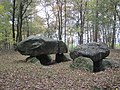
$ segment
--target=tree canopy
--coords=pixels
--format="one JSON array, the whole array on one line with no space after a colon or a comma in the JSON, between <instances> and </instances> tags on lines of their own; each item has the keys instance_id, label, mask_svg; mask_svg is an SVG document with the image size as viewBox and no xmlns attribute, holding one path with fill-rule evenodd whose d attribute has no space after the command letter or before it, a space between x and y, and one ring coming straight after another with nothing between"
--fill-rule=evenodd
<instances>
[{"instance_id":1,"label":"tree canopy","mask_svg":"<svg viewBox=\"0 0 120 90\"><path fill-rule=\"evenodd\" d=\"M30 35L42 35L46 37L62 40L63 40L66 44L75 46L74 45L86 43L95 41L96 42L104 42L108 44L111 48L115 48L115 46L119 44L120 36L120 0L1 0L0 3L0 47L9 45L10 44L14 44L19 42Z\"/></svg>"}]
</instances>

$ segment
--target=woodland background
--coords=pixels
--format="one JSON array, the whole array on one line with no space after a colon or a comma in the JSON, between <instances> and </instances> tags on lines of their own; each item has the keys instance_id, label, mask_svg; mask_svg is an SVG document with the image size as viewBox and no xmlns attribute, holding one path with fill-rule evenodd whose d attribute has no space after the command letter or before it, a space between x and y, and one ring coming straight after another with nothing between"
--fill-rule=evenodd
<instances>
[{"instance_id":1,"label":"woodland background","mask_svg":"<svg viewBox=\"0 0 120 90\"><path fill-rule=\"evenodd\" d=\"M16 44L25 38L31 35L38 35L56 39L58 40L62 40L67 44L69 48L71 48L79 44L87 43L95 41L96 42L103 42L107 43L110 48L119 48L120 38L120 0L0 0L0 49L9 49L13 48L13 45Z\"/></svg>"}]
</instances>

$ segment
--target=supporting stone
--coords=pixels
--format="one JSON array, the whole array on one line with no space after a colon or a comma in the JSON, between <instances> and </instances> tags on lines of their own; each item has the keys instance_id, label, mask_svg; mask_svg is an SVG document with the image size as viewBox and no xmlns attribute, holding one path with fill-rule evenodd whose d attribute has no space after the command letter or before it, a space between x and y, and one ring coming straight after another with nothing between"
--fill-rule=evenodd
<instances>
[{"instance_id":1,"label":"supporting stone","mask_svg":"<svg viewBox=\"0 0 120 90\"><path fill-rule=\"evenodd\" d=\"M49 65L50 61L51 63L51 59L47 54L43 54L35 57L38 59L39 59L40 63L43 65Z\"/></svg>"},{"instance_id":2,"label":"supporting stone","mask_svg":"<svg viewBox=\"0 0 120 90\"><path fill-rule=\"evenodd\" d=\"M107 45L107 44L100 42L101 43L95 42L91 43L89 43L80 45L75 48L74 49L70 51L70 56L73 60L76 59L76 58L81 56L90 58L93 62L93 67L94 65L93 69L94 67L93 72L98 72L104 70L104 68L102 64L102 60L108 56L110 52L110 50Z\"/></svg>"},{"instance_id":3,"label":"supporting stone","mask_svg":"<svg viewBox=\"0 0 120 90\"><path fill-rule=\"evenodd\" d=\"M58 63L65 61L69 61L68 60L64 54L62 53L58 53L57 52L55 61Z\"/></svg>"},{"instance_id":4,"label":"supporting stone","mask_svg":"<svg viewBox=\"0 0 120 90\"><path fill-rule=\"evenodd\" d=\"M34 57L35 56L30 56L26 58L26 62L30 61L28 60L30 59Z\"/></svg>"},{"instance_id":5,"label":"supporting stone","mask_svg":"<svg viewBox=\"0 0 120 90\"><path fill-rule=\"evenodd\" d=\"M102 60L98 60L100 61L93 61L93 72L97 72L105 70L104 69L102 64Z\"/></svg>"}]
</instances>

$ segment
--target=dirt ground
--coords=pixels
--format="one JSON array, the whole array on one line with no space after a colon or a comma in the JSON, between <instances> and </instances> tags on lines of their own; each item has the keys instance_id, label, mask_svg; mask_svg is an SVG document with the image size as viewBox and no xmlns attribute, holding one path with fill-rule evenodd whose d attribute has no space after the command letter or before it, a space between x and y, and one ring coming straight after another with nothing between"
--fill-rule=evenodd
<instances>
[{"instance_id":1,"label":"dirt ground","mask_svg":"<svg viewBox=\"0 0 120 90\"><path fill-rule=\"evenodd\" d=\"M0 52L0 90L120 90L120 68L116 68L110 69L96 73L92 73L79 70L74 70L70 68L70 63L72 63L72 61L66 62L64 62L48 66L44 66L39 63L33 64L35 63L31 63L25 62L26 56L24 56L18 53L19 52L8 51L6 52ZM109 56L107 57L116 60L120 60L120 50L111 50L111 52Z\"/></svg>"}]
</instances>

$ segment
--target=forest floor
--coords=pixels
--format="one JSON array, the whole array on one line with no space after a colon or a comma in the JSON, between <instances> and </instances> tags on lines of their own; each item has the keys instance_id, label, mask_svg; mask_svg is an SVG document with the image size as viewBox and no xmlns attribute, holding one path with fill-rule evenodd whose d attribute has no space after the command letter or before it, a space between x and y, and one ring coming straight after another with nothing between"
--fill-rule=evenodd
<instances>
[{"instance_id":1,"label":"forest floor","mask_svg":"<svg viewBox=\"0 0 120 90\"><path fill-rule=\"evenodd\" d=\"M70 68L71 61L65 62L60 63L48 66L44 66L40 64L37 63L37 64L25 62L26 56L24 56L18 53L19 52L8 51L6 52L0 52L0 90L120 90L120 68L107 69L107 70L96 73L92 73L84 71L78 70L74 70ZM111 58L115 60L120 60L120 50L111 50L111 52L108 58Z\"/></svg>"}]
</instances>

